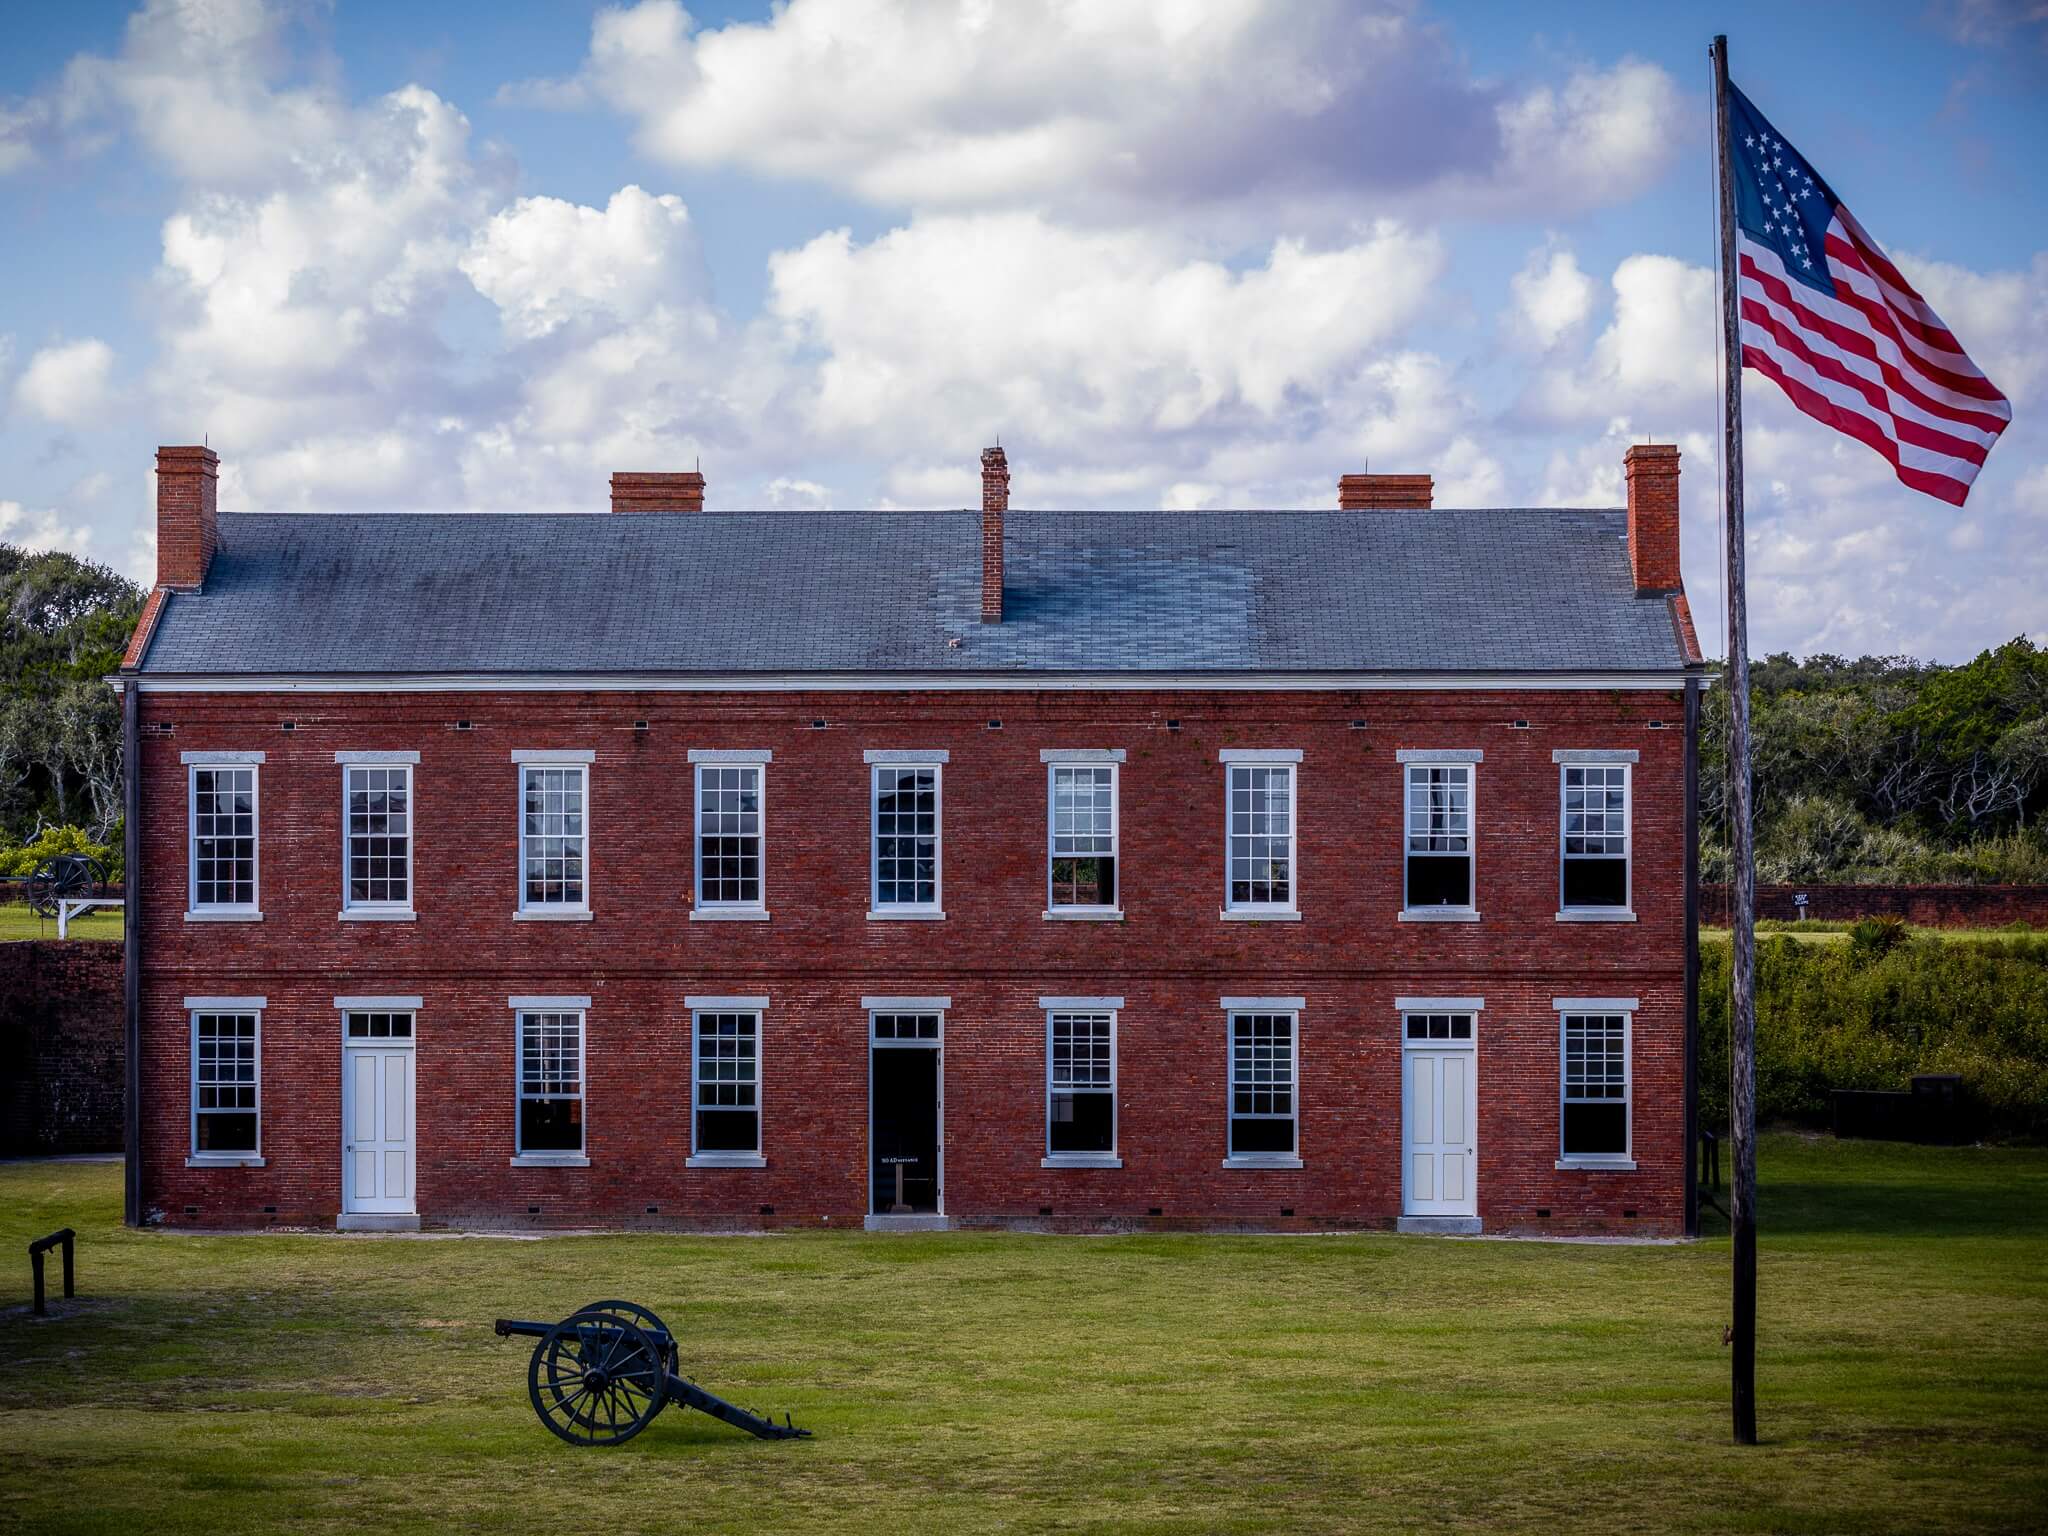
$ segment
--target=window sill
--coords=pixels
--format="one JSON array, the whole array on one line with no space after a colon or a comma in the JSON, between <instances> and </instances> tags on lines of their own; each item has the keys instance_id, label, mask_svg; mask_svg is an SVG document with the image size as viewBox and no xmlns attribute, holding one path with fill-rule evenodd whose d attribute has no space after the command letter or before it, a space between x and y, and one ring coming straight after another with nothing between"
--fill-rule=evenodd
<instances>
[{"instance_id":1,"label":"window sill","mask_svg":"<svg viewBox=\"0 0 2048 1536\"><path fill-rule=\"evenodd\" d=\"M1299 911L1287 910L1231 909L1227 908L1220 912L1221 920L1243 922L1294 922L1302 920Z\"/></svg>"},{"instance_id":2,"label":"window sill","mask_svg":"<svg viewBox=\"0 0 2048 1536\"><path fill-rule=\"evenodd\" d=\"M1051 1153L1041 1158L1040 1167L1046 1169L1076 1168L1087 1169L1119 1169L1123 1166L1122 1159L1116 1153Z\"/></svg>"},{"instance_id":3,"label":"window sill","mask_svg":"<svg viewBox=\"0 0 2048 1536\"><path fill-rule=\"evenodd\" d=\"M509 1166L519 1168L538 1168L549 1167L582 1168L590 1166L590 1159L584 1154L562 1152L538 1153L515 1154L507 1160Z\"/></svg>"},{"instance_id":4,"label":"window sill","mask_svg":"<svg viewBox=\"0 0 2048 1536\"><path fill-rule=\"evenodd\" d=\"M1563 923L1632 923L1638 920L1632 911L1624 909L1588 909L1562 909L1556 915L1556 921Z\"/></svg>"},{"instance_id":5,"label":"window sill","mask_svg":"<svg viewBox=\"0 0 2048 1536\"><path fill-rule=\"evenodd\" d=\"M1633 1159L1625 1157L1587 1157L1562 1157L1553 1164L1557 1171L1634 1171L1638 1166Z\"/></svg>"},{"instance_id":6,"label":"window sill","mask_svg":"<svg viewBox=\"0 0 2048 1536\"><path fill-rule=\"evenodd\" d=\"M1473 907L1446 907L1404 908L1398 915L1398 922L1475 923L1481 921L1481 914Z\"/></svg>"},{"instance_id":7,"label":"window sill","mask_svg":"<svg viewBox=\"0 0 2048 1536\"><path fill-rule=\"evenodd\" d=\"M1225 1169L1301 1169L1304 1165L1299 1155L1271 1153L1239 1154L1227 1156L1220 1165Z\"/></svg>"},{"instance_id":8,"label":"window sill","mask_svg":"<svg viewBox=\"0 0 2048 1536\"><path fill-rule=\"evenodd\" d=\"M685 1167L697 1169L710 1168L766 1168L767 1160L763 1154L732 1152L728 1153L709 1152L692 1155L685 1160Z\"/></svg>"},{"instance_id":9,"label":"window sill","mask_svg":"<svg viewBox=\"0 0 2048 1536\"><path fill-rule=\"evenodd\" d=\"M223 923L261 922L264 918L263 911L255 909L233 909L215 910L197 909L185 911L184 920L189 923L200 922Z\"/></svg>"},{"instance_id":10,"label":"window sill","mask_svg":"<svg viewBox=\"0 0 2048 1536\"><path fill-rule=\"evenodd\" d=\"M186 1157L185 1166L189 1169L216 1168L262 1168L267 1166L266 1159L257 1154L197 1154Z\"/></svg>"},{"instance_id":11,"label":"window sill","mask_svg":"<svg viewBox=\"0 0 2048 1536\"><path fill-rule=\"evenodd\" d=\"M594 915L589 909L553 909L537 908L517 910L513 915L514 921L537 921L586 922L594 920Z\"/></svg>"},{"instance_id":12,"label":"window sill","mask_svg":"<svg viewBox=\"0 0 2048 1536\"><path fill-rule=\"evenodd\" d=\"M870 909L866 915L868 921L943 921L947 914L941 909Z\"/></svg>"},{"instance_id":13,"label":"window sill","mask_svg":"<svg viewBox=\"0 0 2048 1536\"><path fill-rule=\"evenodd\" d=\"M346 922L408 922L417 920L417 913L411 908L394 908L388 909L360 908L356 909L345 909L338 913L336 920Z\"/></svg>"},{"instance_id":14,"label":"window sill","mask_svg":"<svg viewBox=\"0 0 2048 1536\"><path fill-rule=\"evenodd\" d=\"M765 922L770 920L770 913L764 908L732 907L694 907L689 914L689 921L742 921Z\"/></svg>"},{"instance_id":15,"label":"window sill","mask_svg":"<svg viewBox=\"0 0 2048 1536\"><path fill-rule=\"evenodd\" d=\"M1108 908L1070 907L1066 908L1048 908L1043 913L1043 918L1048 921L1123 922L1125 914L1121 909Z\"/></svg>"}]
</instances>

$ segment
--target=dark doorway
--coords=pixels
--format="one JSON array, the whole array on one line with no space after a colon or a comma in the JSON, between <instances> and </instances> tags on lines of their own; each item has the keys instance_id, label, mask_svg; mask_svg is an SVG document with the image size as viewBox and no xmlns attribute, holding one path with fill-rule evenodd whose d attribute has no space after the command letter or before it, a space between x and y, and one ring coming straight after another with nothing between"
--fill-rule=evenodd
<instances>
[{"instance_id":1,"label":"dark doorway","mask_svg":"<svg viewBox=\"0 0 2048 1536\"><path fill-rule=\"evenodd\" d=\"M932 1213L939 1211L939 1049L919 1047L879 1047L871 1051L871 1100L872 1104L871 1165L872 1210L878 1214L897 1213L897 1177L901 1170L903 1202L911 1212Z\"/></svg>"}]
</instances>

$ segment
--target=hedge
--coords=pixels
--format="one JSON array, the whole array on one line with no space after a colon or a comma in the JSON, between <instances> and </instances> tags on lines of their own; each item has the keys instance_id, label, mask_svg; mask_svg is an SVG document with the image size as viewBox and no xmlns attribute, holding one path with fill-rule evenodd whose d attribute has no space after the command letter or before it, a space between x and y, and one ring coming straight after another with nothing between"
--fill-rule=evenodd
<instances>
[{"instance_id":1,"label":"hedge","mask_svg":"<svg viewBox=\"0 0 2048 1536\"><path fill-rule=\"evenodd\" d=\"M1883 952L1876 946L1759 935L1757 989L1757 1111L1760 1122L1828 1123L1833 1089L1904 1090L1917 1073L1957 1073L2000 1136L2048 1138L2048 937L1953 940L1921 934ZM1699 1123L1706 1128L1726 1127L1728 1116L1729 946L1725 935L1702 935Z\"/></svg>"}]
</instances>

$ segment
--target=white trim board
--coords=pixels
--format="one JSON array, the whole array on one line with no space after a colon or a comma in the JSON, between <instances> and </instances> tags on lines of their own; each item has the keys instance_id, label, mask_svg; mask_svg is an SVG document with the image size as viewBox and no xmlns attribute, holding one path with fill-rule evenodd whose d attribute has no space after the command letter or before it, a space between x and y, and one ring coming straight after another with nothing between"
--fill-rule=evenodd
<instances>
[{"instance_id":1,"label":"white trim board","mask_svg":"<svg viewBox=\"0 0 2048 1536\"><path fill-rule=\"evenodd\" d=\"M373 766L406 764L417 765L420 761L420 753L415 750L385 751L353 750L337 750L333 755L334 762L339 765Z\"/></svg>"},{"instance_id":2,"label":"white trim board","mask_svg":"<svg viewBox=\"0 0 2048 1536\"><path fill-rule=\"evenodd\" d=\"M423 1007L423 997L415 996L335 996L332 1005L342 1011L420 1011Z\"/></svg>"},{"instance_id":3,"label":"white trim board","mask_svg":"<svg viewBox=\"0 0 2048 1536\"><path fill-rule=\"evenodd\" d=\"M1396 1011L1403 1013L1475 1013L1483 1011L1485 1006L1484 999L1477 997L1452 998L1408 997L1396 997L1395 1002Z\"/></svg>"},{"instance_id":4,"label":"white trim board","mask_svg":"<svg viewBox=\"0 0 2048 1536\"><path fill-rule=\"evenodd\" d=\"M862 996L861 1003L863 1009L870 1012L896 1013L901 1012L942 1012L952 1009L951 996L910 997L898 996Z\"/></svg>"}]
</instances>

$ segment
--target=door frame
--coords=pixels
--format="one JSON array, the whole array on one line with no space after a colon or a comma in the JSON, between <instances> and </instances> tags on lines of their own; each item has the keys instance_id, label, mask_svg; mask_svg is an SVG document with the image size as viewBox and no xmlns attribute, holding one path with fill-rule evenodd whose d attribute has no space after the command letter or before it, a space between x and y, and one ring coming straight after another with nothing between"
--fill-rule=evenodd
<instances>
[{"instance_id":1,"label":"door frame","mask_svg":"<svg viewBox=\"0 0 2048 1536\"><path fill-rule=\"evenodd\" d=\"M417 1178L419 1139L418 1040L422 999L417 996L336 996L334 1000L340 1044L340 1221L355 1224L385 1221L417 1224L419 1204ZM350 1052L371 1049L387 1051L405 1050L411 1053L412 1067L408 1084L411 1100L408 1116L407 1178L411 1197L410 1210L402 1212L364 1212L351 1210L351 1179L348 1156L350 1075ZM347 1032L348 1014L362 1012L406 1013L413 1018L410 1038L351 1041Z\"/></svg>"},{"instance_id":2,"label":"door frame","mask_svg":"<svg viewBox=\"0 0 2048 1536\"><path fill-rule=\"evenodd\" d=\"M936 1125L935 1171L936 1187L934 1216L945 1215L945 1142L944 1045L947 1016L952 1001L950 997L864 996L861 1000L866 1019L867 1126L863 1177L867 1187L866 1214L868 1219L887 1214L875 1210L873 1065L875 1050L930 1050L938 1053L935 1067ZM875 1035L875 1015L900 1013L937 1014L938 1037L931 1040L878 1040Z\"/></svg>"},{"instance_id":3,"label":"door frame","mask_svg":"<svg viewBox=\"0 0 2048 1536\"><path fill-rule=\"evenodd\" d=\"M1399 1162L1401 1186L1401 1215L1405 1218L1476 1219L1479 1209L1478 1178L1480 1142L1478 1131L1478 1066L1484 999L1475 997L1453 998L1398 997L1395 1001L1401 1047L1399 1076L1401 1105ZM1414 1212L1410 1205L1410 1158L1407 1132L1410 1085L1408 1062L1411 1051L1444 1054L1463 1052L1472 1058L1467 1087L1467 1114L1471 1146L1470 1213ZM1473 1029L1469 1040L1408 1039L1407 1021L1410 1015L1434 1013L1470 1015Z\"/></svg>"}]
</instances>

